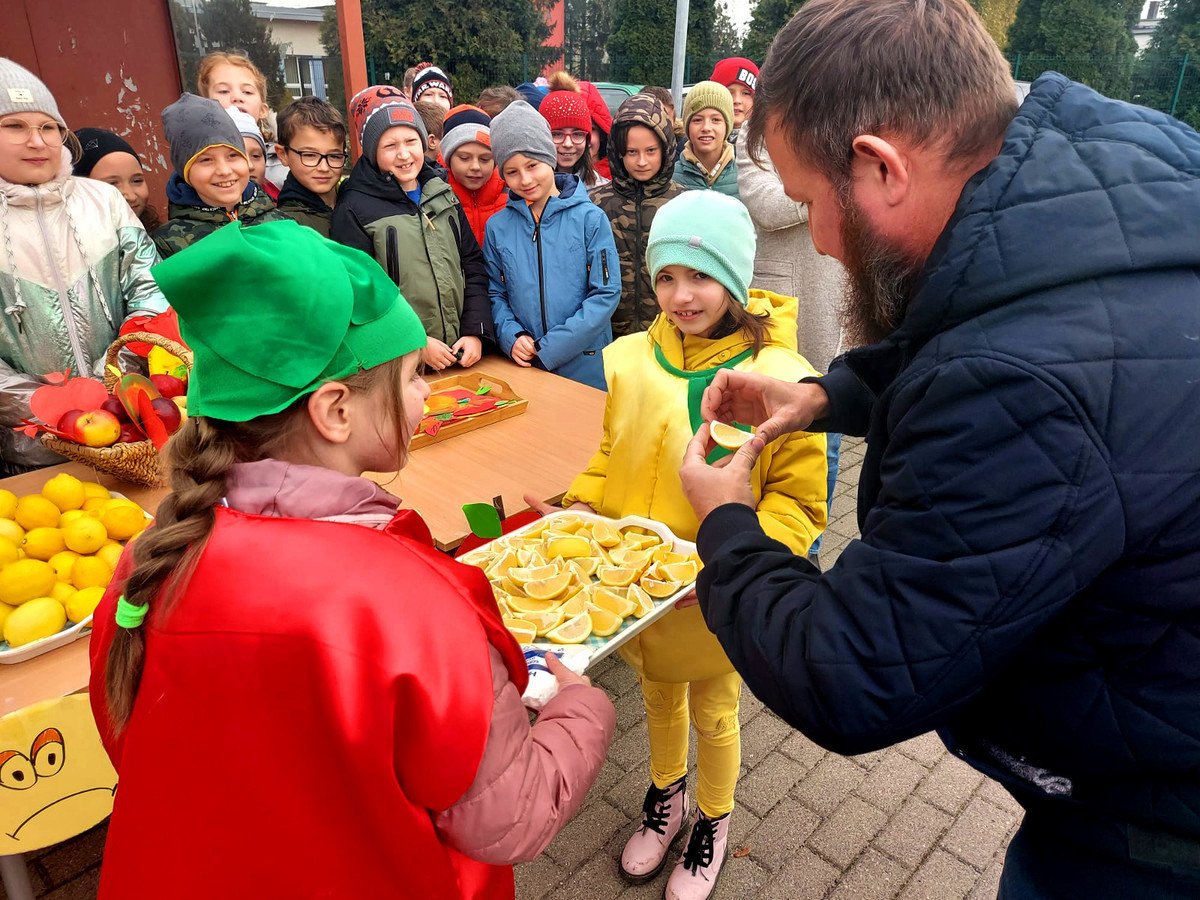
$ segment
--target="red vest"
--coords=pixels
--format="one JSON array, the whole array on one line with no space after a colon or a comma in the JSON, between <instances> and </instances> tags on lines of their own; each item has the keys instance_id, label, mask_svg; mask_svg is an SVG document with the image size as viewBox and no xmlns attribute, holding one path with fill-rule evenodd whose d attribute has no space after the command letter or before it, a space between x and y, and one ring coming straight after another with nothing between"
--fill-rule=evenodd
<instances>
[{"instance_id":1,"label":"red vest","mask_svg":"<svg viewBox=\"0 0 1200 900\"><path fill-rule=\"evenodd\" d=\"M488 643L499 649L520 691L528 675L518 645L507 635L482 571L455 563L433 549L423 521L403 511L383 533L357 525L254 516L220 507L212 535L181 598L163 622L151 611L146 623L146 661L131 721L119 738L109 732L104 704L104 668L114 626L115 586L97 609L92 645L92 705L106 746L120 777L102 871L100 897L206 898L234 891L258 898L375 897L458 900L514 897L512 869L477 863L442 844L431 815L456 803L473 781L487 738L493 702ZM114 583L123 582L130 563L126 554Z\"/></svg>"},{"instance_id":2,"label":"red vest","mask_svg":"<svg viewBox=\"0 0 1200 900\"><path fill-rule=\"evenodd\" d=\"M481 249L484 242L487 222L490 217L507 205L508 196L504 183L498 171L494 171L490 179L477 191L472 192L459 183L448 169L448 181L463 207L473 232Z\"/></svg>"}]
</instances>

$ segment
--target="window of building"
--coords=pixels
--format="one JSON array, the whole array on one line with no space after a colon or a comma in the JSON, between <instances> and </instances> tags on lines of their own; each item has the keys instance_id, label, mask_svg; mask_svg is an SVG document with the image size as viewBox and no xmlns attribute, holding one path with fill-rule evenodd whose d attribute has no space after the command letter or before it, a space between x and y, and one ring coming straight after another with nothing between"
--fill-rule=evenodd
<instances>
[{"instance_id":1,"label":"window of building","mask_svg":"<svg viewBox=\"0 0 1200 900\"><path fill-rule=\"evenodd\" d=\"M1146 18L1149 20L1156 20L1159 16L1161 5L1160 0L1151 0L1147 6L1147 13Z\"/></svg>"}]
</instances>

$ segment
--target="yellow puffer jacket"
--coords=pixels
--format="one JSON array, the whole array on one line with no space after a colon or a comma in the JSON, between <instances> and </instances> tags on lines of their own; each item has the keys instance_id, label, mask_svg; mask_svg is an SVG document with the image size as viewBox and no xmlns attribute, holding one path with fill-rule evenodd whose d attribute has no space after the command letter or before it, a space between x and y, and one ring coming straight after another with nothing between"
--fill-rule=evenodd
<instances>
[{"instance_id":1,"label":"yellow puffer jacket","mask_svg":"<svg viewBox=\"0 0 1200 900\"><path fill-rule=\"evenodd\" d=\"M686 338L661 314L647 332L621 337L606 348L603 355L608 389L602 444L585 471L574 480L563 503L582 501L609 518L636 514L664 523L679 537L694 541L699 524L682 490L678 473L687 444L693 435L689 415L687 382L663 369L654 356L657 343L669 364L691 372L717 367L752 347L743 332L717 340ZM765 449L751 475L759 519L765 532L802 555L827 525L827 468L825 435L796 433L780 438ZM650 680L675 683L702 680L733 670L696 606L670 613L621 648L624 658ZM748 309L754 314L770 313L767 343L758 355L735 365L735 370L761 373L792 382L817 373L796 351L796 299L752 289Z\"/></svg>"}]
</instances>

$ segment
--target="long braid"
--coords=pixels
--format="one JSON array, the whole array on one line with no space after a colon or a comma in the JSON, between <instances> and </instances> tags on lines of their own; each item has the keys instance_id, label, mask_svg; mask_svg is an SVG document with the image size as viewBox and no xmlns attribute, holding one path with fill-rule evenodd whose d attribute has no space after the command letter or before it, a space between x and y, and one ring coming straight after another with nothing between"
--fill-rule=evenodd
<instances>
[{"instance_id":1,"label":"long braid","mask_svg":"<svg viewBox=\"0 0 1200 900\"><path fill-rule=\"evenodd\" d=\"M135 567L126 584L123 596L133 605L152 603L159 618L169 611L179 587L202 550L215 522L215 507L226 492L226 474L238 460L236 445L204 417L190 417L172 439L169 449L173 464L171 473L172 491L159 505L154 525L133 544ZM106 672L106 699L112 728L119 732L129 719L143 668L145 646L144 627L117 629L109 649Z\"/></svg>"}]
</instances>

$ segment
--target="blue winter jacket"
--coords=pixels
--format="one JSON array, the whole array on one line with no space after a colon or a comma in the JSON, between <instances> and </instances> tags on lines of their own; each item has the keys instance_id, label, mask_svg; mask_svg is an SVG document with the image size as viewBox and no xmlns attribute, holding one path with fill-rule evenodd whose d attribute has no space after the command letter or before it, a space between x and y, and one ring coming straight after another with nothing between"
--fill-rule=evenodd
<instances>
[{"instance_id":1,"label":"blue winter jacket","mask_svg":"<svg viewBox=\"0 0 1200 900\"><path fill-rule=\"evenodd\" d=\"M620 295L620 264L608 218L590 199L574 175L555 175L560 194L547 200L539 225L535 224L526 201L515 196L487 222L484 251L490 283L490 297L498 344L507 356L521 333L531 334L537 345L536 364L552 372L605 390L601 350L612 341L610 321Z\"/></svg>"},{"instance_id":2,"label":"blue winter jacket","mask_svg":"<svg viewBox=\"0 0 1200 900\"><path fill-rule=\"evenodd\" d=\"M1003 783L1030 809L1131 823L1159 832L1200 840L1200 135L1171 117L1104 97L1055 73L1040 77L1007 131L999 157L968 182L898 329L884 342L852 352L825 382L832 406L827 429L868 435L857 502L862 540L852 541L824 575L763 535L752 509L728 504L712 513L700 529L700 601L708 623L755 695L811 738L843 753L863 753L939 727L951 749Z\"/></svg>"}]
</instances>

